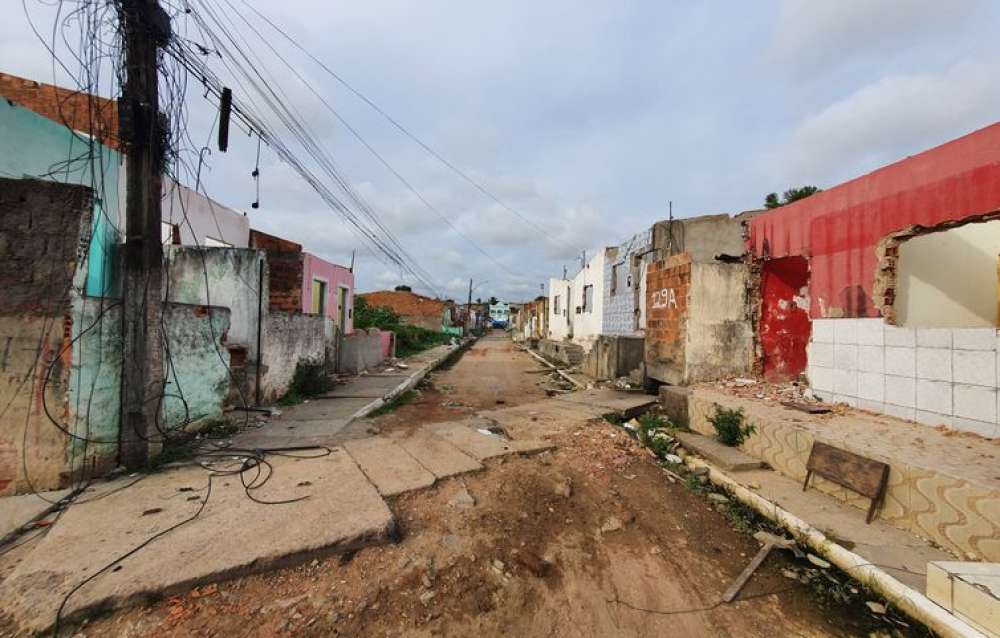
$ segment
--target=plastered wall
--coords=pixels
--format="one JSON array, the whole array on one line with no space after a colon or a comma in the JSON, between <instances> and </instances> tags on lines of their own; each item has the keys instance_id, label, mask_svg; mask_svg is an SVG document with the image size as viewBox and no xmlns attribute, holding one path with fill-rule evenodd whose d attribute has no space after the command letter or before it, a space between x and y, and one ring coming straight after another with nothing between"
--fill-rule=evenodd
<instances>
[{"instance_id":1,"label":"plastered wall","mask_svg":"<svg viewBox=\"0 0 1000 638\"><path fill-rule=\"evenodd\" d=\"M912 327L970 328L981 327L996 327L998 316L998 258L1000 254L1000 219L987 222L973 223L943 231L916 236L901 243L896 271L896 295L894 303L898 325Z\"/></svg>"}]
</instances>

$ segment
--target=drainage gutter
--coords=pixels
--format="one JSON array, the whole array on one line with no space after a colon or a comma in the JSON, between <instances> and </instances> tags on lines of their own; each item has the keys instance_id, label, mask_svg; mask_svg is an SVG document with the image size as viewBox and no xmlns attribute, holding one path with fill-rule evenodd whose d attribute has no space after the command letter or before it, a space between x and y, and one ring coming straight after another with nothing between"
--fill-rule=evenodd
<instances>
[{"instance_id":1,"label":"drainage gutter","mask_svg":"<svg viewBox=\"0 0 1000 638\"><path fill-rule=\"evenodd\" d=\"M838 544L810 524L742 485L709 463L682 449L679 453L684 459L685 464L692 468L708 468L710 482L726 489L735 498L786 529L800 542L805 544L849 575L883 596L903 612L926 626L940 636L951 638L989 638L984 634L932 601L923 594L905 585L863 557Z\"/></svg>"}]
</instances>

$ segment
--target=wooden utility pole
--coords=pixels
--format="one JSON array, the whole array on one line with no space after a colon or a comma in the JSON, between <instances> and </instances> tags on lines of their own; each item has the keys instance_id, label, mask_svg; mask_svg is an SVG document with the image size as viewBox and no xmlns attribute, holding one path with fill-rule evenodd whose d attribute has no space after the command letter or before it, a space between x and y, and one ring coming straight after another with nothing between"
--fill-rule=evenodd
<instances>
[{"instance_id":1,"label":"wooden utility pole","mask_svg":"<svg viewBox=\"0 0 1000 638\"><path fill-rule=\"evenodd\" d=\"M170 36L169 18L156 0L118 0L117 7L124 37L126 80L120 101L121 133L126 148L126 233L124 249L123 305L122 404L120 428L120 459L128 469L142 468L161 447L161 436L157 427L164 389L163 353L161 340L162 288L161 200L161 174L164 162L166 126L158 107L158 48L166 44Z\"/></svg>"},{"instance_id":2,"label":"wooden utility pole","mask_svg":"<svg viewBox=\"0 0 1000 638\"><path fill-rule=\"evenodd\" d=\"M471 304L473 285L473 281L470 277L469 287L467 307L466 328L466 335L468 335L471 330L470 326L471 320Z\"/></svg>"}]
</instances>

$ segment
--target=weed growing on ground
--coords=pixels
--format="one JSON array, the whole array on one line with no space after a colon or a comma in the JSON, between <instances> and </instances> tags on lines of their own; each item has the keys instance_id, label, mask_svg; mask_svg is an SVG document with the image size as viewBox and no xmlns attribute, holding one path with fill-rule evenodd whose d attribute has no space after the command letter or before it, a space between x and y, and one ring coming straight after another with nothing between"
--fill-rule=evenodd
<instances>
[{"instance_id":1,"label":"weed growing on ground","mask_svg":"<svg viewBox=\"0 0 1000 638\"><path fill-rule=\"evenodd\" d=\"M317 363L299 362L288 390L278 401L278 405L287 406L296 405L308 398L322 394L333 388L334 383L325 364Z\"/></svg>"},{"instance_id":2,"label":"weed growing on ground","mask_svg":"<svg viewBox=\"0 0 1000 638\"><path fill-rule=\"evenodd\" d=\"M742 408L736 409L729 409L716 405L714 414L709 419L716 431L716 438L725 445L734 447L743 443L746 439L757 431L755 425L745 423L745 415Z\"/></svg>"}]
</instances>

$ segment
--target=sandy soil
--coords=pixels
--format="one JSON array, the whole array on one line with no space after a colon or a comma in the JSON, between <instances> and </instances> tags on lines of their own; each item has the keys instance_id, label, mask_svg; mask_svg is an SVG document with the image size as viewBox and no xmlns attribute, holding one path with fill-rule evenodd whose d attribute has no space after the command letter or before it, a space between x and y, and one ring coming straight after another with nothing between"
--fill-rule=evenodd
<instances>
[{"instance_id":1,"label":"sandy soil","mask_svg":"<svg viewBox=\"0 0 1000 638\"><path fill-rule=\"evenodd\" d=\"M77 630L88 636L581 636L866 636L885 626L860 609L830 603L781 574L794 560L780 553L771 555L733 604L719 604L720 594L759 548L750 536L733 531L724 515L681 483L671 483L645 450L621 431L603 420L566 420L552 437L558 448L542 455L494 462L483 472L447 481L425 491L404 495L390 504L401 525L397 544L363 549L352 555L316 561L297 568L207 586L178 597L97 619ZM485 339L451 369L435 376L436 389L422 394L454 395L479 408L537 400L544 394L525 370L537 367L526 355L511 350L509 344ZM434 399L405 406L377 421L386 430L454 412ZM467 491L476 504L461 506L452 500ZM441 385L454 386L454 390L441 394Z\"/></svg>"}]
</instances>

